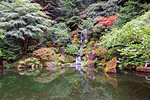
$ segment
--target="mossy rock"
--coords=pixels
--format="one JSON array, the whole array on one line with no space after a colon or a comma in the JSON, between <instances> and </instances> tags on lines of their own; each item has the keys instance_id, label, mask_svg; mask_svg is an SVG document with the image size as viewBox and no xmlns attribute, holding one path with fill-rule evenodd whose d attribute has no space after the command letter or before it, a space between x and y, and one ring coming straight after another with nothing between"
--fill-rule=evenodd
<instances>
[{"instance_id":1,"label":"mossy rock","mask_svg":"<svg viewBox=\"0 0 150 100\"><path fill-rule=\"evenodd\" d=\"M65 63L72 63L76 61L75 57L69 55L65 55Z\"/></svg>"},{"instance_id":2,"label":"mossy rock","mask_svg":"<svg viewBox=\"0 0 150 100\"><path fill-rule=\"evenodd\" d=\"M119 58L120 56L121 58L120 51L119 53L118 49L122 49L122 47L116 47L109 49L107 53L106 54L106 60L110 60L114 58L115 57Z\"/></svg>"}]
</instances>

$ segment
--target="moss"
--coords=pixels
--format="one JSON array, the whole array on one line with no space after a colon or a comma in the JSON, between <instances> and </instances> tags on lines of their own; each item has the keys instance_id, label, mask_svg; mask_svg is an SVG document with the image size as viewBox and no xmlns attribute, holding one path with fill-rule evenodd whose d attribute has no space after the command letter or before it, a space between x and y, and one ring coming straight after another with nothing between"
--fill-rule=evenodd
<instances>
[{"instance_id":1,"label":"moss","mask_svg":"<svg viewBox=\"0 0 150 100\"><path fill-rule=\"evenodd\" d=\"M75 58L75 57L69 55L65 55L65 63L72 63L76 61Z\"/></svg>"}]
</instances>

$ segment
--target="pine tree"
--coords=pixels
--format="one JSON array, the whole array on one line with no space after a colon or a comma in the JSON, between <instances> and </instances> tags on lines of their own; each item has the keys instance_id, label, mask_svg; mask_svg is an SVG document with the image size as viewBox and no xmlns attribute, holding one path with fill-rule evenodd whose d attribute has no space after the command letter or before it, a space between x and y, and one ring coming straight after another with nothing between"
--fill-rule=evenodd
<instances>
[{"instance_id":1,"label":"pine tree","mask_svg":"<svg viewBox=\"0 0 150 100\"><path fill-rule=\"evenodd\" d=\"M30 3L24 0L25 1L17 0L13 0L15 1L14 3L0 2L0 33L1 31L4 35L12 37L15 37L21 45L23 51L27 52L28 50L28 46L29 38L32 37L33 37L39 34L43 34L46 33L47 30L49 30L52 22L51 20L47 19L47 17L44 13L40 11L42 9L40 5L35 3Z\"/></svg>"}]
</instances>

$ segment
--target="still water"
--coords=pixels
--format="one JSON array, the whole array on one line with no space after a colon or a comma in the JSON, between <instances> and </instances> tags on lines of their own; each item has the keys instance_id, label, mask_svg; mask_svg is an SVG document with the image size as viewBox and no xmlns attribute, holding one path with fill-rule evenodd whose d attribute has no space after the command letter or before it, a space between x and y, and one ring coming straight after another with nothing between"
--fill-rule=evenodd
<instances>
[{"instance_id":1,"label":"still water","mask_svg":"<svg viewBox=\"0 0 150 100\"><path fill-rule=\"evenodd\" d=\"M145 75L135 73L117 74L109 75L111 74L101 73L96 73L92 71L86 72L82 78L80 74L80 73L72 71L60 73L47 71L40 71L40 73L32 75L26 74L20 74L17 72L13 71L10 71L6 72L2 75L0 75L0 100L150 100L150 81L146 80Z\"/></svg>"}]
</instances>

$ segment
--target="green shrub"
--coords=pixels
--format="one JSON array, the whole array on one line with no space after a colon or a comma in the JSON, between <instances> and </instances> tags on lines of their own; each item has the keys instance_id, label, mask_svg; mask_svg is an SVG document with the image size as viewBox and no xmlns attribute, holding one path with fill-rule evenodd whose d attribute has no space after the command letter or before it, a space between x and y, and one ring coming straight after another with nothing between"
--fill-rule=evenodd
<instances>
[{"instance_id":1,"label":"green shrub","mask_svg":"<svg viewBox=\"0 0 150 100\"><path fill-rule=\"evenodd\" d=\"M48 19L46 19L46 15L42 12L40 10L42 9L40 5L34 3L30 3L26 1L16 0L15 1L14 3L0 2L0 29L3 34L11 37L15 37L21 45L22 46L22 50L26 52L28 51L28 48L29 38L33 37L39 34L43 34L50 28L52 21Z\"/></svg>"},{"instance_id":2,"label":"green shrub","mask_svg":"<svg viewBox=\"0 0 150 100\"><path fill-rule=\"evenodd\" d=\"M91 18L88 18L85 20L82 19L81 23L78 25L80 29L86 29L84 28L90 29L88 28L93 28L95 23L97 22Z\"/></svg>"},{"instance_id":3,"label":"green shrub","mask_svg":"<svg viewBox=\"0 0 150 100\"><path fill-rule=\"evenodd\" d=\"M6 38L8 39L4 38L2 39L0 39L0 50L2 54L1 53L1 58L4 60L10 61L14 61L15 59L19 57L19 55L21 55L23 53L20 46L14 38Z\"/></svg>"},{"instance_id":4,"label":"green shrub","mask_svg":"<svg viewBox=\"0 0 150 100\"><path fill-rule=\"evenodd\" d=\"M69 34L69 30L71 30L63 23L60 23L56 24L52 27L51 28L49 31L49 34L46 34L47 39L52 41L54 43L52 44L59 45L65 45L63 46L67 45L67 44L69 41L71 37Z\"/></svg>"},{"instance_id":5,"label":"green shrub","mask_svg":"<svg viewBox=\"0 0 150 100\"><path fill-rule=\"evenodd\" d=\"M92 18L95 18L99 16L107 16L105 17L109 16L114 15L117 13L117 8L115 0L109 0L108 2L104 3L105 2L91 4L88 8L88 16Z\"/></svg>"},{"instance_id":6,"label":"green shrub","mask_svg":"<svg viewBox=\"0 0 150 100\"><path fill-rule=\"evenodd\" d=\"M77 55L78 53L78 46L74 45L67 45L66 49L65 50L66 53L72 55Z\"/></svg>"},{"instance_id":7,"label":"green shrub","mask_svg":"<svg viewBox=\"0 0 150 100\"><path fill-rule=\"evenodd\" d=\"M61 7L63 11L64 11L66 16L70 17L76 15L80 12L80 10L84 8L82 4L82 0L62 0L60 1L62 5L62 7Z\"/></svg>"},{"instance_id":8,"label":"green shrub","mask_svg":"<svg viewBox=\"0 0 150 100\"><path fill-rule=\"evenodd\" d=\"M43 66L41 62L36 58L32 57L28 58L19 62L19 64L23 65L24 66L35 68L42 68Z\"/></svg>"},{"instance_id":9,"label":"green shrub","mask_svg":"<svg viewBox=\"0 0 150 100\"><path fill-rule=\"evenodd\" d=\"M130 22L129 22L120 29L115 29L111 32L104 36L103 36L101 44L102 44L108 47L108 48L117 46L121 46L124 48L120 49L117 49L122 53L119 53L123 56L120 58L119 59L120 67L139 66L144 66L146 61L150 59L150 11L146 13L144 14L146 15L141 16L136 19L135 19Z\"/></svg>"}]
</instances>

